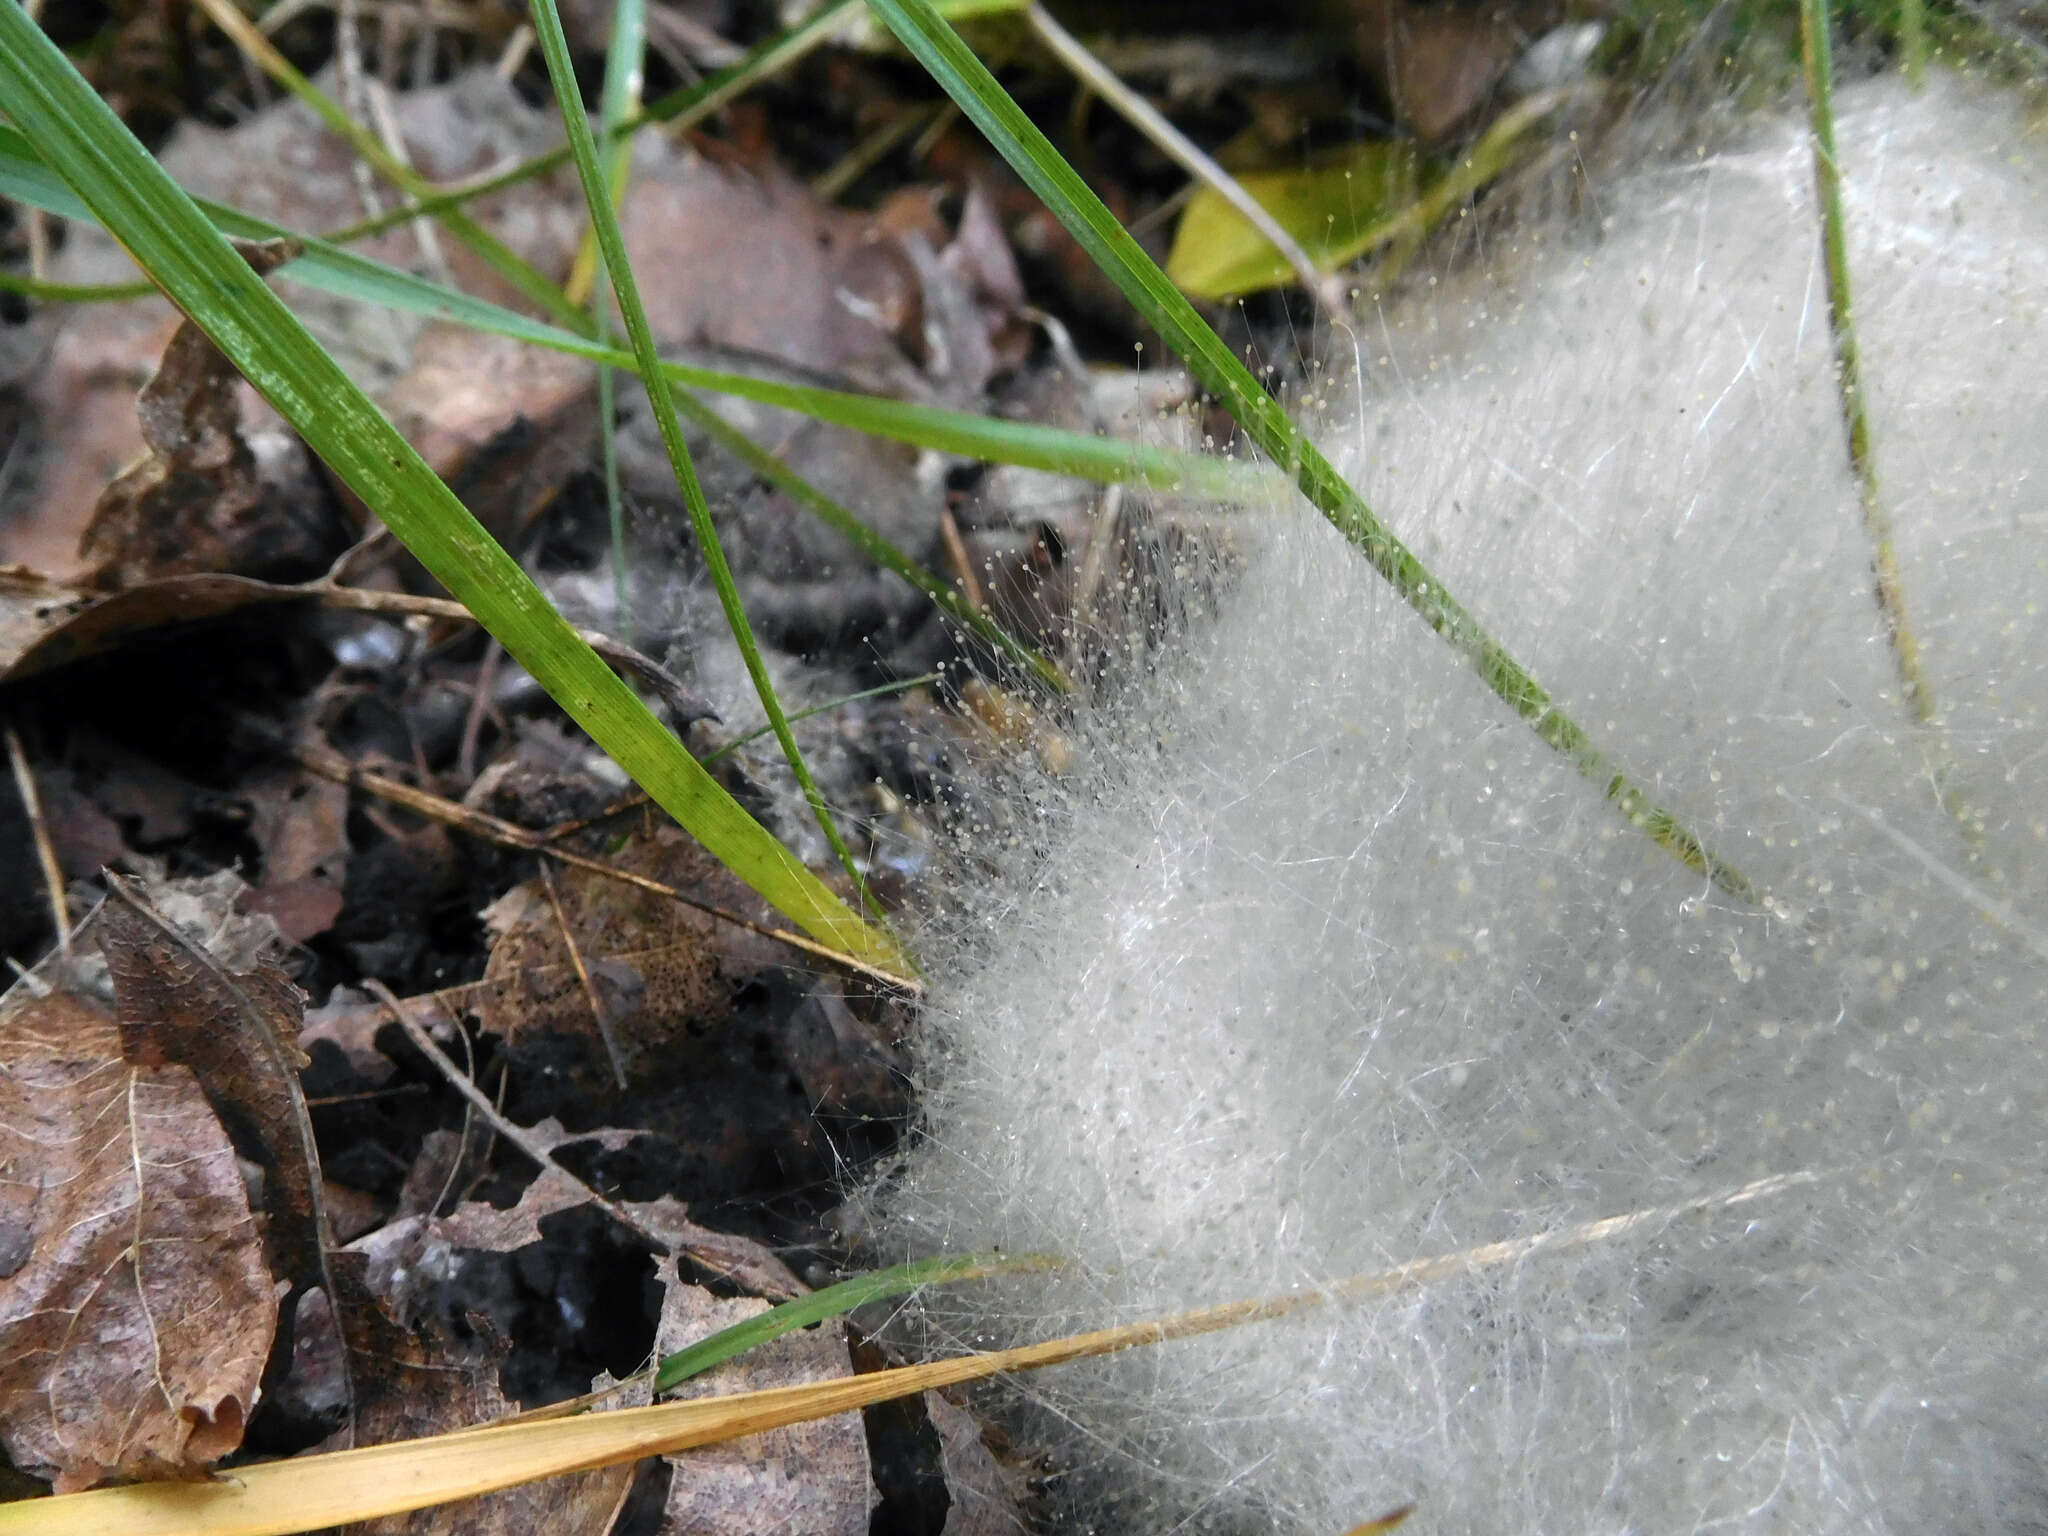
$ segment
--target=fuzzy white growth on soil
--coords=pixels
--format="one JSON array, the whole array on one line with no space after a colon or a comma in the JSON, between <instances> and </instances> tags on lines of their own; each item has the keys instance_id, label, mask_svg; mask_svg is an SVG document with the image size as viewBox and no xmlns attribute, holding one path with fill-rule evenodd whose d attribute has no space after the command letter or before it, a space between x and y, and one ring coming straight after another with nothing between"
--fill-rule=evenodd
<instances>
[{"instance_id":1,"label":"fuzzy white growth on soil","mask_svg":"<svg viewBox=\"0 0 2048 1536\"><path fill-rule=\"evenodd\" d=\"M1905 709L1878 617L1834 392L1808 150L1796 129L1601 189L1602 231L1561 237L1395 321L1359 324L1362 393L1325 422L1325 438L1371 503L1588 729L1777 903L1768 914L1727 899L1636 833L1493 698L1322 523L1306 515L1264 519L1243 579L1160 697L1122 721L1028 888L994 891L938 977L923 1069L930 1138L870 1201L876 1234L894 1249L1051 1249L1078 1261L1066 1275L927 1299L923 1320L943 1342L1004 1342L1338 1278L1693 1200L1773 1175L1816 1175L1734 1208L1661 1216L1594 1244L1534 1252L1351 1307L1051 1373L1027 1385L1057 1430L1079 1516L1113 1532L1213 1527L1335 1533L1412 1500L1427 1531L2032 1530L2048 1527L2048 1069L2041 1058L2048 972L2048 173L2010 108L1946 79L1918 98L1887 82L1843 92L1842 137L1858 307L1884 493L1964 803L1984 825L1979 862L1929 784L1939 754Z\"/></svg>"}]
</instances>

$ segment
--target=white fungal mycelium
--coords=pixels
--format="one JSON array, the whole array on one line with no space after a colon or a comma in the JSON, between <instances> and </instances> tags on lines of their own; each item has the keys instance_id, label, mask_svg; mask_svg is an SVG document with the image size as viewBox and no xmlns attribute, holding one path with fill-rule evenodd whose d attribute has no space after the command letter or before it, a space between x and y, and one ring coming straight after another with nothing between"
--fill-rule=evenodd
<instances>
[{"instance_id":1,"label":"white fungal mycelium","mask_svg":"<svg viewBox=\"0 0 2048 1536\"><path fill-rule=\"evenodd\" d=\"M1373 507L1611 756L1768 897L1739 901L1660 849L1508 710L1326 524L1304 509L1241 519L1245 566L1155 689L1093 728L1107 743L1058 797L1049 851L927 941L935 983L919 1065L925 1124L915 1150L864 1201L874 1238L890 1250L1049 1249L1066 1270L924 1299L920 1321L937 1343L1002 1343L1464 1255L1422 1278L1303 1316L1043 1374L1018 1389L1059 1462L1066 1518L1107 1531L1342 1531L1406 1503L1429 1532L2020 1531L2048 1522L2048 230L2048 144L1988 86L1943 76L1918 96L1893 80L1845 88L1838 132L1880 489L1938 719L1914 720L1872 591L1871 551L1843 444L1806 134L1790 120L1757 127L1735 148L1635 170L1596 189L1601 213L1335 338L1360 385L1323 420L1321 438Z\"/></svg>"}]
</instances>

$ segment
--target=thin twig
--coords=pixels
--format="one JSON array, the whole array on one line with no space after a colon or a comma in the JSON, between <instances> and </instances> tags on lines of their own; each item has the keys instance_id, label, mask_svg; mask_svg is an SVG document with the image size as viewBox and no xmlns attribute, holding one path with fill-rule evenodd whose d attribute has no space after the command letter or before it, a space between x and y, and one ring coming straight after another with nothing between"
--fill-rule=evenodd
<instances>
[{"instance_id":1,"label":"thin twig","mask_svg":"<svg viewBox=\"0 0 2048 1536\"><path fill-rule=\"evenodd\" d=\"M466 712L456 760L458 777L466 785L474 782L482 727L485 719L490 712L490 703L495 690L498 668L504 653L501 643L493 636L489 640L473 681L469 708Z\"/></svg>"},{"instance_id":2,"label":"thin twig","mask_svg":"<svg viewBox=\"0 0 2048 1536\"><path fill-rule=\"evenodd\" d=\"M363 983L399 1024L414 1045L495 1132L544 1169L557 1175L579 1190L595 1206L641 1238L659 1253L673 1252L671 1240L641 1218L607 1198L562 1166L539 1139L504 1116L484 1093L453 1062L382 981L371 976Z\"/></svg>"},{"instance_id":3,"label":"thin twig","mask_svg":"<svg viewBox=\"0 0 2048 1536\"><path fill-rule=\"evenodd\" d=\"M60 951L68 967L71 958L71 921L64 889L62 871L47 829L36 783L17 732L10 725L5 732L5 742L15 782L29 823L43 878Z\"/></svg>"},{"instance_id":4,"label":"thin twig","mask_svg":"<svg viewBox=\"0 0 2048 1536\"><path fill-rule=\"evenodd\" d=\"M369 119L396 164L414 169L393 105L390 91L379 81L369 81L366 87ZM430 272L446 287L456 287L457 283L432 218L423 217L413 221L410 227Z\"/></svg>"},{"instance_id":5,"label":"thin twig","mask_svg":"<svg viewBox=\"0 0 2048 1536\"><path fill-rule=\"evenodd\" d=\"M359 122L369 116L362 69L359 18L359 0L337 0L334 13L336 30L335 41L336 64L341 84L343 105ZM359 201L367 215L375 217L384 210L376 186L374 173L368 163L358 158L350 166Z\"/></svg>"},{"instance_id":6,"label":"thin twig","mask_svg":"<svg viewBox=\"0 0 2048 1536\"><path fill-rule=\"evenodd\" d=\"M1038 3L1027 5L1025 15L1036 36L1059 61L1190 175L1217 193L1280 253L1300 283L1327 313L1342 316L1345 307L1335 278L1321 272L1300 245L1240 183L1182 133L1143 96L1125 84Z\"/></svg>"},{"instance_id":7,"label":"thin twig","mask_svg":"<svg viewBox=\"0 0 2048 1536\"><path fill-rule=\"evenodd\" d=\"M544 861L540 868L541 885L564 941L574 971L584 995L613 1072L617 1086L622 1092L629 1087L629 1081L611 1025L599 998L562 904L550 869Z\"/></svg>"},{"instance_id":8,"label":"thin twig","mask_svg":"<svg viewBox=\"0 0 2048 1536\"><path fill-rule=\"evenodd\" d=\"M986 612L986 601L956 520L949 508L940 508L939 523L942 545L960 583L963 599L975 611Z\"/></svg>"},{"instance_id":9,"label":"thin twig","mask_svg":"<svg viewBox=\"0 0 2048 1536\"><path fill-rule=\"evenodd\" d=\"M315 774L404 807L458 831L506 847L537 854L667 898L719 920L845 969L853 970L894 988L916 994L918 984L799 934L757 922L693 897L672 885L548 844L546 833L532 831L351 763L341 755L300 742L289 748L296 761Z\"/></svg>"},{"instance_id":10,"label":"thin twig","mask_svg":"<svg viewBox=\"0 0 2048 1536\"><path fill-rule=\"evenodd\" d=\"M303 594L331 607L369 613L418 615L477 623L475 616L461 603L451 598L340 585L329 581L314 581L297 588L279 589L283 596ZM629 673L658 692L684 724L697 719L718 719L716 712L669 671L633 647L594 630L577 629L578 636L612 666Z\"/></svg>"}]
</instances>

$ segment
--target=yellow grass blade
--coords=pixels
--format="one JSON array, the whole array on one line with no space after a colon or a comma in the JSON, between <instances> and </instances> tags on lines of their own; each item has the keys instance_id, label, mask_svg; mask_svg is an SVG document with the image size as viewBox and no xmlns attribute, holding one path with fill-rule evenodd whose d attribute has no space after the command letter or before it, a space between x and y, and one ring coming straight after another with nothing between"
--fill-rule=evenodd
<instances>
[{"instance_id":1,"label":"yellow grass blade","mask_svg":"<svg viewBox=\"0 0 2048 1536\"><path fill-rule=\"evenodd\" d=\"M1459 1274L1604 1242L1639 1228L1754 1202L1821 1176L1797 1171L1663 1207L1636 1211L1557 1231L1420 1260L1323 1288L1228 1304L1006 1350L960 1357L820 1383L554 1420L508 1422L444 1436L239 1468L212 1483L152 1483L0 1505L0 1536L106 1536L277 1536L401 1513L555 1476L726 1441L928 1390L1233 1328L1337 1302L1405 1290Z\"/></svg>"}]
</instances>

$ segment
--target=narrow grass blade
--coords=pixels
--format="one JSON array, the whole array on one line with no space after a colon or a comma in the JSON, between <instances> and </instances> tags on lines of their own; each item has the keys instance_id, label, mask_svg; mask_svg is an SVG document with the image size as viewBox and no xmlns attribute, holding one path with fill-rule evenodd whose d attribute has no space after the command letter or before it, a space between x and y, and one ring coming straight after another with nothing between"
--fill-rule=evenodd
<instances>
[{"instance_id":1,"label":"narrow grass blade","mask_svg":"<svg viewBox=\"0 0 2048 1536\"><path fill-rule=\"evenodd\" d=\"M875 1301L896 1298L929 1285L952 1283L1030 1268L1054 1267L1058 1261L1042 1256L1007 1257L996 1253L920 1260L856 1277L775 1306L755 1317L729 1327L661 1360L655 1369L654 1390L657 1395L672 1391L684 1382L769 1341Z\"/></svg>"},{"instance_id":2,"label":"narrow grass blade","mask_svg":"<svg viewBox=\"0 0 2048 1536\"><path fill-rule=\"evenodd\" d=\"M615 206L623 206L631 169L631 140L617 134L618 126L638 108L642 90L646 36L646 0L616 0L600 106L601 166ZM608 364L597 365L599 447L609 526L618 629L632 639L631 599L625 542L625 509L618 464L616 374ZM598 257L594 227L585 231L566 290L575 303L590 302L595 288L592 318L597 341L610 343L610 289Z\"/></svg>"},{"instance_id":3,"label":"narrow grass blade","mask_svg":"<svg viewBox=\"0 0 2048 1536\"><path fill-rule=\"evenodd\" d=\"M1928 42L1924 0L1900 0L1898 40L1905 76L1910 86L1917 91L1924 86L1928 50Z\"/></svg>"},{"instance_id":4,"label":"narrow grass blade","mask_svg":"<svg viewBox=\"0 0 2048 1536\"><path fill-rule=\"evenodd\" d=\"M794 739L751 629L685 442L672 393L631 267L590 126L586 119L565 33L554 0L535 0L530 16L556 92L591 221L665 449L729 627L793 773L823 833L862 898L879 922L882 916Z\"/></svg>"},{"instance_id":5,"label":"narrow grass blade","mask_svg":"<svg viewBox=\"0 0 2048 1536\"><path fill-rule=\"evenodd\" d=\"M599 162L614 208L623 208L631 160L631 139L621 132L621 125L638 112L641 97L646 39L646 0L615 0L596 130ZM595 291L603 302L604 286L599 280L599 254L595 228L585 227L565 290L574 304L586 305ZM599 335L603 334L605 310L599 308Z\"/></svg>"},{"instance_id":6,"label":"narrow grass blade","mask_svg":"<svg viewBox=\"0 0 2048 1536\"><path fill-rule=\"evenodd\" d=\"M1221 500L1270 499L1277 479L1267 468L1079 432L681 363L665 363L662 371L675 383L792 410L825 423L961 457L1040 469L1103 483L1131 483ZM275 275L328 294L450 322L638 373L638 360L629 352L596 342L579 312L575 328L563 329L360 256L319 238L201 199L197 203L218 230L240 239L293 239L303 252ZM95 221L95 215L41 162L29 141L16 130L0 124L0 195L67 218Z\"/></svg>"},{"instance_id":7,"label":"narrow grass blade","mask_svg":"<svg viewBox=\"0 0 2048 1536\"><path fill-rule=\"evenodd\" d=\"M40 280L23 273L0 270L0 290L43 302L88 304L125 301L156 295L156 286L148 281L113 284L72 284Z\"/></svg>"},{"instance_id":8,"label":"narrow grass blade","mask_svg":"<svg viewBox=\"0 0 2048 1536\"><path fill-rule=\"evenodd\" d=\"M1921 661L1917 637L1908 620L1890 520L1882 502L1855 328L1844 208L1834 132L1831 29L1827 0L1801 0L1802 61L1808 102L1837 388L1851 467L1857 480L1866 535L1870 545L1876 602L1884 620L1897 671L1914 716L1924 725L1935 720L1935 700Z\"/></svg>"},{"instance_id":9,"label":"narrow grass blade","mask_svg":"<svg viewBox=\"0 0 2048 1536\"><path fill-rule=\"evenodd\" d=\"M862 962L902 977L909 960L892 937L866 924L729 797L547 602L541 593L139 144L20 6L0 5L0 104L52 169L321 457L616 761L718 858L809 934Z\"/></svg>"},{"instance_id":10,"label":"narrow grass blade","mask_svg":"<svg viewBox=\"0 0 2048 1536\"><path fill-rule=\"evenodd\" d=\"M1556 706L1548 693L1433 576L1379 519L1203 320L926 0L867 0L876 12L1189 367L1199 381L1225 404L1261 451L1284 468L1302 491L1418 613L1542 739L1597 785L1628 821L1734 897L1755 902L1759 894L1742 873L1713 854L1673 813L1657 805L1631 776L1614 766L1584 729Z\"/></svg>"},{"instance_id":11,"label":"narrow grass blade","mask_svg":"<svg viewBox=\"0 0 2048 1536\"><path fill-rule=\"evenodd\" d=\"M1985 853L1982 824L1954 788L1957 765L1909 616L1890 517L1882 498L1855 327L1845 214L1834 130L1831 27L1827 0L1800 0L1801 52L1813 150L1816 203L1820 224L1839 409L1845 431L1848 459L1857 484L1864 534L1869 547L1873 594L1905 700L1921 731L1930 777L1939 801L1957 827L1966 857L1977 862Z\"/></svg>"}]
</instances>

